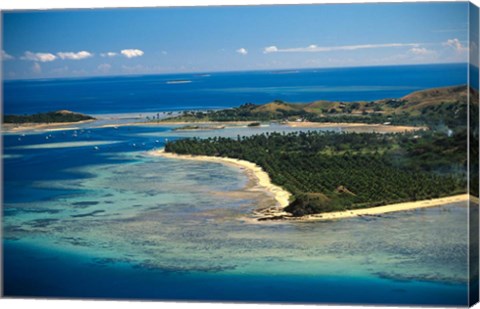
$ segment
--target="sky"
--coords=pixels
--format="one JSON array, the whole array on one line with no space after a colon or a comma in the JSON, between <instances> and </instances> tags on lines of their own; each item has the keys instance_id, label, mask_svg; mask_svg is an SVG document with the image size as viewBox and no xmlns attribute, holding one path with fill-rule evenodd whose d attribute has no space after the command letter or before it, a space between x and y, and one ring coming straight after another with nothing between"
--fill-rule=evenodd
<instances>
[{"instance_id":1,"label":"sky","mask_svg":"<svg viewBox=\"0 0 480 309\"><path fill-rule=\"evenodd\" d=\"M292 69L297 68L312 68L468 62L468 2L442 3L327 4L307 5L208 7L60 10L40 11L4 11L3 16L1 53L4 79L24 79L197 72Z\"/></svg>"}]
</instances>

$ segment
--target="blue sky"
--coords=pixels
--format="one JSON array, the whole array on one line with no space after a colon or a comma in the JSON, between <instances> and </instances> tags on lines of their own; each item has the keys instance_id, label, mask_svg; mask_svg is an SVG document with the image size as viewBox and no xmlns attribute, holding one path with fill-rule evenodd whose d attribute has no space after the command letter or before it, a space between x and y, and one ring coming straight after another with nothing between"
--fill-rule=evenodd
<instances>
[{"instance_id":1,"label":"blue sky","mask_svg":"<svg viewBox=\"0 0 480 309\"><path fill-rule=\"evenodd\" d=\"M4 79L10 79L135 74L145 74L245 70L263 70L318 67L342 67L376 65L466 62L468 53L468 4L464 2L451 3L344 4L280 6L218 7L112 9L3 12L3 39L2 54Z\"/></svg>"}]
</instances>

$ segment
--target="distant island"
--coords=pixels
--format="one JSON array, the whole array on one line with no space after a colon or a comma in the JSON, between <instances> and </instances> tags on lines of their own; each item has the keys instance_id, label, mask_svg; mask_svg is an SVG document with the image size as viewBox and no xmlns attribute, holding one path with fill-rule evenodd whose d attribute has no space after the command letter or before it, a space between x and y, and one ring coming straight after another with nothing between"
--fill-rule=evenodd
<instances>
[{"instance_id":1,"label":"distant island","mask_svg":"<svg viewBox=\"0 0 480 309\"><path fill-rule=\"evenodd\" d=\"M91 116L73 112L66 110L58 110L60 111L55 111L43 113L39 113L28 115L4 115L3 122L9 124L22 124L31 123L38 124L61 123L71 123L89 120L94 120L95 118Z\"/></svg>"},{"instance_id":2,"label":"distant island","mask_svg":"<svg viewBox=\"0 0 480 309\"><path fill-rule=\"evenodd\" d=\"M270 121L274 120L307 122L350 122L376 124L424 125L429 129L399 133L345 133L323 132L266 133L248 137L226 138L216 137L204 139L192 138L167 142L164 151L168 154L203 156L239 159L254 163L268 173L272 182L292 193L289 202L283 209L289 216L298 217L322 213L361 209L397 203L439 198L466 193L467 188L466 156L467 150L467 129L465 121L468 107L466 86L456 86L419 91L398 99L389 99L372 102L335 102L319 101L307 104L295 104L278 101L262 105L246 104L237 108L215 111L187 113L165 121L202 122L215 121ZM268 216L268 219L281 219L283 216Z\"/></svg>"}]
</instances>

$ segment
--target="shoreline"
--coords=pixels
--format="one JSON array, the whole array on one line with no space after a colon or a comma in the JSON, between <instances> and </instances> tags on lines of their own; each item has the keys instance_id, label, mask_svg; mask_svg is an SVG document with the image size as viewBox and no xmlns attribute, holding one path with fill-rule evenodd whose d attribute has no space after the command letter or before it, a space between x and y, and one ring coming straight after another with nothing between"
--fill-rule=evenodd
<instances>
[{"instance_id":1,"label":"shoreline","mask_svg":"<svg viewBox=\"0 0 480 309\"><path fill-rule=\"evenodd\" d=\"M397 125L374 124L362 123L354 123L332 122L286 122L286 126L297 128L321 128L336 127L350 129L366 129L370 128L373 129L377 129L381 132L408 132L413 131L424 130L428 130L428 127L423 126L415 127L417 126Z\"/></svg>"},{"instance_id":2,"label":"shoreline","mask_svg":"<svg viewBox=\"0 0 480 309\"><path fill-rule=\"evenodd\" d=\"M422 130L428 130L428 127L422 126L417 127L413 126L397 125L370 124L364 123L352 123L330 122L271 122L264 122L270 124L274 123L292 128L338 128L355 131L356 130L362 131L363 130L372 130L372 132L391 133L397 133L410 132ZM200 121L196 122L182 121L161 121L159 122L132 122L117 124L105 124L97 127L100 128L119 127L126 126L155 126L162 127L187 125L221 126L225 128L232 128L242 126L246 126L253 121Z\"/></svg>"},{"instance_id":3,"label":"shoreline","mask_svg":"<svg viewBox=\"0 0 480 309\"><path fill-rule=\"evenodd\" d=\"M3 123L1 128L3 133L12 133L32 131L39 132L46 132L55 130L70 130L79 128L68 127L92 122L92 126L88 129L101 128L114 128L130 126L161 127L189 125L221 126L225 128L229 128L242 126L246 126L253 121L170 121L148 122L138 122L134 121L121 123L108 123L95 125L94 121L103 120L103 118L86 120L75 122L43 123L7 124ZM271 121L267 124L275 123L292 128L337 128L354 131L371 130L374 132L391 133L396 133L409 132L421 130L428 130L427 127L402 126L378 124L356 123L328 122L273 122Z\"/></svg>"},{"instance_id":4,"label":"shoreline","mask_svg":"<svg viewBox=\"0 0 480 309\"><path fill-rule=\"evenodd\" d=\"M75 125L87 123L96 121L98 119L90 119L74 122L66 122L44 123L28 123L20 124L6 123L2 123L2 132L11 133L21 132L28 131L36 131L38 130L43 131L47 131L50 129L65 130L69 130L73 129L68 127L64 128L58 128L58 127Z\"/></svg>"},{"instance_id":5,"label":"shoreline","mask_svg":"<svg viewBox=\"0 0 480 309\"><path fill-rule=\"evenodd\" d=\"M269 175L259 166L251 162L243 160L223 157L206 156L182 155L171 153L167 153L162 149L158 150L150 151L149 154L166 158L219 163L227 165L239 167L245 171L249 177L254 178L255 184L253 187L262 190L276 201L276 206L272 207L258 208L254 210L253 217L243 218L244 222L257 223L261 221L291 221L300 222L325 221L368 216L377 217L387 213L405 211L440 206L453 203L468 202L471 197L467 194L462 194L426 200L399 203L360 209L307 215L300 217L294 217L283 209L289 205L289 200L293 194L276 185L271 183Z\"/></svg>"},{"instance_id":6,"label":"shoreline","mask_svg":"<svg viewBox=\"0 0 480 309\"><path fill-rule=\"evenodd\" d=\"M427 208L441 206L453 203L468 202L469 198L469 194L461 194L457 195L425 200L399 203L367 208L334 212L309 215L297 218L293 217L287 219L289 220L308 221L323 221L367 216L378 217L383 214Z\"/></svg>"},{"instance_id":7,"label":"shoreline","mask_svg":"<svg viewBox=\"0 0 480 309\"><path fill-rule=\"evenodd\" d=\"M171 153L167 153L163 149L159 150L148 151L149 155L173 159L190 160L205 162L219 163L232 166L239 167L243 170L249 172L248 175L254 178L255 184L252 189L255 190L260 190L264 192L275 200L276 205L262 210L265 211L267 210L287 214L282 210L289 205L289 200L292 195L291 193L276 185L271 182L270 177L262 168L254 163L248 161L237 159L222 157L205 156L201 155L197 156L189 155L182 155Z\"/></svg>"},{"instance_id":8,"label":"shoreline","mask_svg":"<svg viewBox=\"0 0 480 309\"><path fill-rule=\"evenodd\" d=\"M252 122L234 121L236 122L193 122L171 121L170 122L164 121L159 122L130 122L114 124L106 124L98 126L98 128L120 127L125 126L156 126L163 127L185 125L201 125L222 126L226 126L230 124L233 126L246 125Z\"/></svg>"}]
</instances>

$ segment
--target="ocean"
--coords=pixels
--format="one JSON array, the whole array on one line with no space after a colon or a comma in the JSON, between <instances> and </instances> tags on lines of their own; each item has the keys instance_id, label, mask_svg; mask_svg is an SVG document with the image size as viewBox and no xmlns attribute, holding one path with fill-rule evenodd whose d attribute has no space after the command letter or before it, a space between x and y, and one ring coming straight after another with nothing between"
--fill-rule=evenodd
<instances>
[{"instance_id":1,"label":"ocean","mask_svg":"<svg viewBox=\"0 0 480 309\"><path fill-rule=\"evenodd\" d=\"M254 224L241 220L258 206L258 199L241 191L249 181L240 169L220 164L178 160L149 156L148 151L162 147L166 141L189 137L253 135L262 132L301 130L275 125L259 128L240 128L197 132L176 132L169 126L134 126L98 128L92 123L55 131L3 133L3 218L4 296L12 297L175 300L269 302L466 306L467 302L468 210L465 203L454 204L369 218L356 218L326 222L268 222ZM144 114L166 111L230 107L247 102L262 103L275 99L298 102L322 99L349 101L400 97L413 91L431 87L466 84L466 65L443 65L332 69L267 72L221 73L5 82L4 113L26 113L64 109L93 114Z\"/></svg>"},{"instance_id":2,"label":"ocean","mask_svg":"<svg viewBox=\"0 0 480 309\"><path fill-rule=\"evenodd\" d=\"M216 109L237 106L248 102L262 104L278 99L288 102L310 102L316 100L356 101L361 100L367 101L388 98L399 98L414 91L428 88L466 84L467 64L446 64L440 65L394 66L271 71L181 74L115 77L9 81L4 82L4 114L34 113L66 109L83 113L126 113L202 109Z\"/></svg>"}]
</instances>

